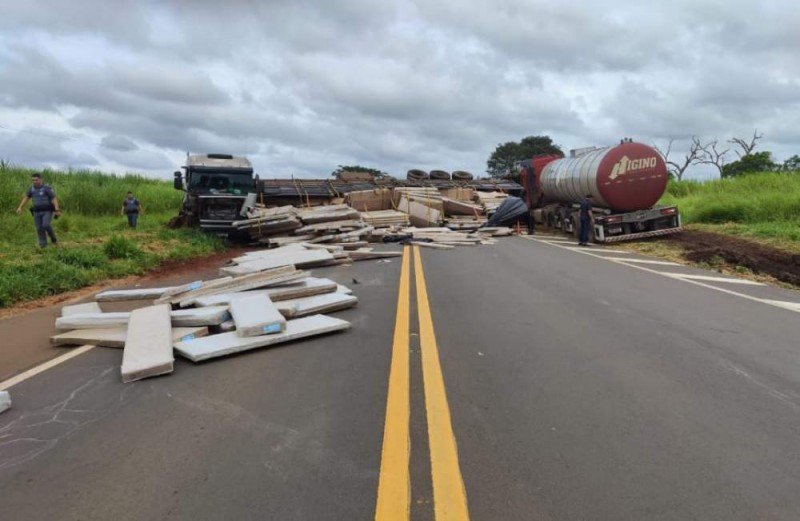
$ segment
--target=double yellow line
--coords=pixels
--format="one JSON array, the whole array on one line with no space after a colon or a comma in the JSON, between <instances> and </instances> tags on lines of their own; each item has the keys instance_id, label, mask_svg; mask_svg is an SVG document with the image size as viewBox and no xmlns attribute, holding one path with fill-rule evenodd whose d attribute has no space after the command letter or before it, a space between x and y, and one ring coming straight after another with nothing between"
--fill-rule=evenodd
<instances>
[{"instance_id":1,"label":"double yellow line","mask_svg":"<svg viewBox=\"0 0 800 521\"><path fill-rule=\"evenodd\" d=\"M390 375L375 521L408 520L410 515L411 484L409 467L410 457L410 397L409 384L410 374L409 351L410 309L410 248L405 246L402 260ZM449 410L419 248L414 246L414 261L418 318L426 412L427 419L435 518L437 521L469 519L466 494L460 470L456 443Z\"/></svg>"}]
</instances>

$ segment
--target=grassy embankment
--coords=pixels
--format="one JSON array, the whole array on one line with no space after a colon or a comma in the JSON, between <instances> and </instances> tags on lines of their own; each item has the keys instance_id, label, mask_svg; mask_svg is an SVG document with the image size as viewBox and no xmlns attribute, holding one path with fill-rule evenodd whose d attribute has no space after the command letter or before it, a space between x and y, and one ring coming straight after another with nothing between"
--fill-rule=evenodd
<instances>
[{"instance_id":1,"label":"grassy embankment","mask_svg":"<svg viewBox=\"0 0 800 521\"><path fill-rule=\"evenodd\" d=\"M224 248L224 243L217 238L195 230L169 230L163 225L178 212L181 196L170 183L133 175L117 176L94 172L63 173L59 172L45 172L45 182L55 189L63 213L60 219L52 221L60 244L58 248L39 249L32 217L27 209L19 216L14 212L25 190L29 187L32 170L12 167L0 169L0 297L0 307L8 307L14 304L84 287L107 279L142 273L157 266L164 260L181 260L209 254ZM145 210L135 231L129 228L125 217L120 215L122 201L129 190L139 199Z\"/></svg>"},{"instance_id":2,"label":"grassy embankment","mask_svg":"<svg viewBox=\"0 0 800 521\"><path fill-rule=\"evenodd\" d=\"M761 243L789 251L800 252L800 172L782 173L755 173L734 178L702 183L693 181L671 182L660 204L679 206L686 229L708 231L746 237Z\"/></svg>"}]
</instances>

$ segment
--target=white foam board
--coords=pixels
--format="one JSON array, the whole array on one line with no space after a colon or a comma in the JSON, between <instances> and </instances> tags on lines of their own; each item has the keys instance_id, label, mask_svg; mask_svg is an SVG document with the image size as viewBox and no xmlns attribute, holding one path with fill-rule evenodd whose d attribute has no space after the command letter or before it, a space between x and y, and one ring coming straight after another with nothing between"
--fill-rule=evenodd
<instances>
[{"instance_id":1,"label":"white foam board","mask_svg":"<svg viewBox=\"0 0 800 521\"><path fill-rule=\"evenodd\" d=\"M8 391L0 391L0 414L6 410L10 409L12 404L10 395Z\"/></svg>"},{"instance_id":2,"label":"white foam board","mask_svg":"<svg viewBox=\"0 0 800 521\"><path fill-rule=\"evenodd\" d=\"M286 319L278 310L267 295L249 295L243 293L234 297L230 303L230 313L235 324L237 336L246 337L280 333L286 329Z\"/></svg>"},{"instance_id":3,"label":"white foam board","mask_svg":"<svg viewBox=\"0 0 800 521\"><path fill-rule=\"evenodd\" d=\"M70 316L88 313L102 313L102 310L97 302L83 303L85 304L70 305L62 307L61 316Z\"/></svg>"},{"instance_id":4,"label":"white foam board","mask_svg":"<svg viewBox=\"0 0 800 521\"><path fill-rule=\"evenodd\" d=\"M314 315L307 317L288 321L285 331L277 334L248 337L240 337L234 332L224 333L185 342L177 342L174 347L179 354L195 362L269 346L304 338L346 329L350 328L350 322L323 315Z\"/></svg>"},{"instance_id":5,"label":"white foam board","mask_svg":"<svg viewBox=\"0 0 800 521\"><path fill-rule=\"evenodd\" d=\"M123 348L127 337L127 327L117 327L119 328L91 329L81 329L55 335L50 338L51 344L55 346L74 345L91 345L115 348ZM173 341L186 341L208 335L208 326L196 326L194 327L172 327L172 334Z\"/></svg>"},{"instance_id":6,"label":"white foam board","mask_svg":"<svg viewBox=\"0 0 800 521\"><path fill-rule=\"evenodd\" d=\"M222 285L212 288L202 288L182 296L178 296L180 307L188 307L194 305L197 299L203 296L213 295L225 293L232 293L275 286L281 283L302 280L308 276L305 272L296 270L293 266L283 266L272 270L248 274L236 278Z\"/></svg>"},{"instance_id":7,"label":"white foam board","mask_svg":"<svg viewBox=\"0 0 800 521\"><path fill-rule=\"evenodd\" d=\"M175 287L172 286L168 287L135 289L119 290L110 290L101 292L95 295L96 301L122 301L133 300L154 299L159 298L169 291L173 291Z\"/></svg>"},{"instance_id":8,"label":"white foam board","mask_svg":"<svg viewBox=\"0 0 800 521\"><path fill-rule=\"evenodd\" d=\"M124 327L129 323L131 312L114 312L112 313L88 313L56 318L56 329L63 330L110 328ZM201 308L171 311L172 326L179 327L218 325L231 318L226 306L210 306Z\"/></svg>"},{"instance_id":9,"label":"white foam board","mask_svg":"<svg viewBox=\"0 0 800 521\"><path fill-rule=\"evenodd\" d=\"M337 285L334 281L324 278L309 277L298 283L281 285L262 290L252 290L245 292L248 294L261 294L268 295L273 302L313 295L332 292L337 289ZM198 298L194 300L194 305L201 307L219 305L228 305L232 299L240 293L222 293L220 294L210 295Z\"/></svg>"},{"instance_id":10,"label":"white foam board","mask_svg":"<svg viewBox=\"0 0 800 521\"><path fill-rule=\"evenodd\" d=\"M172 325L176 327L203 326L218 325L230 319L231 317L229 312L227 306L213 306L209 307L171 311Z\"/></svg>"},{"instance_id":11,"label":"white foam board","mask_svg":"<svg viewBox=\"0 0 800 521\"><path fill-rule=\"evenodd\" d=\"M169 373L173 371L174 358L172 351L172 330L169 305L162 304L138 309L131 312L123 355L121 369L122 381L126 383L153 376Z\"/></svg>"},{"instance_id":12,"label":"white foam board","mask_svg":"<svg viewBox=\"0 0 800 521\"><path fill-rule=\"evenodd\" d=\"M220 268L220 275L231 275L235 276L240 275L259 272L283 266L301 264L334 259L333 255L329 252L325 250L305 250L289 251L282 253L284 254L260 258L250 261L240 263L236 266Z\"/></svg>"},{"instance_id":13,"label":"white foam board","mask_svg":"<svg viewBox=\"0 0 800 521\"><path fill-rule=\"evenodd\" d=\"M275 305L282 315L288 318L297 318L314 314L331 312L349 308L355 306L358 302L358 298L352 295L337 292L277 302Z\"/></svg>"}]
</instances>

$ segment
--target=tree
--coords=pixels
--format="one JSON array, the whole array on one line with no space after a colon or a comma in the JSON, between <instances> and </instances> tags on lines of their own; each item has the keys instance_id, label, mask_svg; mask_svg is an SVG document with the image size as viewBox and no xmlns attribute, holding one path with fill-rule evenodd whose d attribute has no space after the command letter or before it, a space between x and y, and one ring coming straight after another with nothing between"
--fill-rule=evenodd
<instances>
[{"instance_id":1,"label":"tree","mask_svg":"<svg viewBox=\"0 0 800 521\"><path fill-rule=\"evenodd\" d=\"M735 137L727 141L730 143L737 145L742 149L742 153L736 151L737 155L741 158L748 155L752 154L757 145L757 141L763 137L763 132L760 136L755 129L752 138L748 141L742 138L737 138Z\"/></svg>"},{"instance_id":2,"label":"tree","mask_svg":"<svg viewBox=\"0 0 800 521\"><path fill-rule=\"evenodd\" d=\"M784 161L783 166L783 170L788 171L800 171L800 156L795 155Z\"/></svg>"},{"instance_id":3,"label":"tree","mask_svg":"<svg viewBox=\"0 0 800 521\"><path fill-rule=\"evenodd\" d=\"M703 155L698 163L712 165L716 167L721 177L723 173L723 169L725 165L725 157L730 149L726 149L721 151L717 151L718 141L715 139L703 146Z\"/></svg>"},{"instance_id":4,"label":"tree","mask_svg":"<svg viewBox=\"0 0 800 521\"><path fill-rule=\"evenodd\" d=\"M516 176L515 163L522 160L529 159L537 155L550 154L558 155L563 157L563 152L559 145L554 144L552 140L549 136L529 136L524 138L519 142L508 142L498 145L487 161L487 173L492 177L497 178L509 176Z\"/></svg>"},{"instance_id":5,"label":"tree","mask_svg":"<svg viewBox=\"0 0 800 521\"><path fill-rule=\"evenodd\" d=\"M681 181L684 174L689 166L700 163L705 155L705 149L697 137L693 136L691 145L689 150L682 159L674 161L669 158L672 151L672 147L674 139L670 138L667 146L666 151L662 151L655 143L654 147L661 156L668 167L668 171L672 174L677 181Z\"/></svg>"},{"instance_id":6,"label":"tree","mask_svg":"<svg viewBox=\"0 0 800 521\"><path fill-rule=\"evenodd\" d=\"M722 178L731 178L743 174L770 171L775 170L778 166L772 160L771 153L766 151L743 155L739 160L722 166Z\"/></svg>"},{"instance_id":7,"label":"tree","mask_svg":"<svg viewBox=\"0 0 800 521\"><path fill-rule=\"evenodd\" d=\"M344 172L365 172L371 174L373 178L377 178L388 177L388 174L377 169L365 167L359 165L351 166L347 166L339 165L337 169L330 175L337 178Z\"/></svg>"}]
</instances>

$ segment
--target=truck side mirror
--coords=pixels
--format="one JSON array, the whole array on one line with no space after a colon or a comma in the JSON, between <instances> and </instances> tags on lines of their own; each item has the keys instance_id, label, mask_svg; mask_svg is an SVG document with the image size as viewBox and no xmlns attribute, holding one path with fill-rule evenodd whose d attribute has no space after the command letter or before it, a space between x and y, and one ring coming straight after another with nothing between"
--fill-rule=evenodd
<instances>
[{"instance_id":1,"label":"truck side mirror","mask_svg":"<svg viewBox=\"0 0 800 521\"><path fill-rule=\"evenodd\" d=\"M174 173L173 187L178 190L183 190L183 182L181 172L177 171L175 172Z\"/></svg>"}]
</instances>

